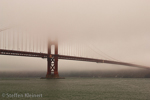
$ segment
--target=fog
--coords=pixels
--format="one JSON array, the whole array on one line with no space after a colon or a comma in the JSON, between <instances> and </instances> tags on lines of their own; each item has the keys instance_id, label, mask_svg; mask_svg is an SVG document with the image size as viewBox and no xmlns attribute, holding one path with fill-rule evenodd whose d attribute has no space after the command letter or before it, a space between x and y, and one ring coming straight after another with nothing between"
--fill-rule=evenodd
<instances>
[{"instance_id":1,"label":"fog","mask_svg":"<svg viewBox=\"0 0 150 100\"><path fill-rule=\"evenodd\" d=\"M85 46L83 52L85 53L84 55L94 58L100 57L98 58L107 59L93 52L95 49L98 53L102 54L102 52L120 61L138 64L148 66L150 66L149 60L150 58L150 39L149 41L150 33L150 1L148 0L100 0L65 0L0 0L0 29L11 27L11 29L0 33L0 34L5 33L11 32L14 28L21 29L25 29L27 30L35 35L50 37L58 37L66 43L75 42L81 44L80 46ZM1 55L0 58L0 70L3 71L46 71L47 65L47 60L45 59L24 57L5 56ZM95 63L75 61L71 61L59 60L59 72L63 72L66 71L70 72L75 71L75 72L82 71L89 71L98 70L100 71L113 70L117 71L131 69L138 70L135 68L125 66ZM86 45L90 45L94 50L90 50Z\"/></svg>"}]
</instances>

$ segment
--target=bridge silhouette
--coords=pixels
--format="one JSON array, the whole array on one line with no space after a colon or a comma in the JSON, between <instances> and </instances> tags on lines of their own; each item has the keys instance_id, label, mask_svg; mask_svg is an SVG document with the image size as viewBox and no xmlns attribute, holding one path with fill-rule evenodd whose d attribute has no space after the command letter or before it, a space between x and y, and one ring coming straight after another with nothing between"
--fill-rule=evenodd
<instances>
[{"instance_id":1,"label":"bridge silhouette","mask_svg":"<svg viewBox=\"0 0 150 100\"><path fill-rule=\"evenodd\" d=\"M47 52L45 53L43 52L38 52L34 49L41 49L38 51L42 51L40 50L43 49L43 48L39 42L40 45L38 45L38 41L40 40L35 41L35 44L32 40L31 42L32 39L27 39L31 37L29 36L28 38L27 35L23 35L19 33L9 33L5 34L7 33L3 32L9 29L7 28L0 30L1 34L0 35L0 39L3 39L1 40L0 41L0 55L5 55L20 56L31 57L46 58L47 60L47 71L45 79L46 78L61 78L59 77L58 68L58 59L71 60L82 61L98 63L104 63L111 64L122 65L136 67L144 68L149 69L149 67L148 66L144 66L130 63L118 61L112 60L102 59L87 57L74 56L70 55L59 54L58 52L59 48L58 47L59 43L57 39L54 40L48 39L47 44ZM54 51L52 54L52 45L54 48L53 47ZM32 48L32 50L29 49ZM37 45L36 47L34 46ZM17 46L17 50L16 48Z\"/></svg>"}]
</instances>

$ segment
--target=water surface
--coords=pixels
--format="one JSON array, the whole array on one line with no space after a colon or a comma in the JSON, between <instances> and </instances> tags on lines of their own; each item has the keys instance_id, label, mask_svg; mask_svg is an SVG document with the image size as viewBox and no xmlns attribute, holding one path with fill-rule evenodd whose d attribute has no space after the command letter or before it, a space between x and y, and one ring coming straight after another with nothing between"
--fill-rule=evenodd
<instances>
[{"instance_id":1,"label":"water surface","mask_svg":"<svg viewBox=\"0 0 150 100\"><path fill-rule=\"evenodd\" d=\"M43 99L44 100L150 100L150 79L148 78L75 78L57 79L53 79L49 80L36 78L1 78L0 81L0 91L1 97L0 95L0 100L11 99L18 100L16 99L27 100L25 99L39 100ZM42 94L42 97L26 97L24 96L27 93L32 94ZM14 95L15 92L18 95L23 95L23 96L24 97L9 97L6 95ZM2 95L6 94L5 95L5 96Z\"/></svg>"}]
</instances>

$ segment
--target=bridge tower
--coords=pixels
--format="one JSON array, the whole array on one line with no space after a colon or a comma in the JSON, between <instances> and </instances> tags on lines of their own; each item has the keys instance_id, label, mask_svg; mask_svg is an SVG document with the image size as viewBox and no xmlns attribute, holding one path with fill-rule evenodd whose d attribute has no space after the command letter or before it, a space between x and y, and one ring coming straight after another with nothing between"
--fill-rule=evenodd
<instances>
[{"instance_id":1,"label":"bridge tower","mask_svg":"<svg viewBox=\"0 0 150 100\"><path fill-rule=\"evenodd\" d=\"M49 38L48 43L48 51L47 66L47 71L46 78L59 78L58 69L58 57L56 56L54 56L50 53L52 52L51 48L53 44L54 46L54 55L58 55L58 40L56 39L55 41L51 41Z\"/></svg>"}]
</instances>

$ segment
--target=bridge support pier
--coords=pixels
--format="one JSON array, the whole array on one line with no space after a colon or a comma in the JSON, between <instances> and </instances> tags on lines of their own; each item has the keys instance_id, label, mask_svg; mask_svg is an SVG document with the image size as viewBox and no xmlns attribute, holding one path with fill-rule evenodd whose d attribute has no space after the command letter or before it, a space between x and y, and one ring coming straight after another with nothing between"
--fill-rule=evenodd
<instances>
[{"instance_id":1,"label":"bridge support pier","mask_svg":"<svg viewBox=\"0 0 150 100\"><path fill-rule=\"evenodd\" d=\"M47 71L46 78L59 78L58 69L58 57L51 57L47 58L47 63L48 61L47 67ZM51 55L50 54L50 56L51 56Z\"/></svg>"}]
</instances>

